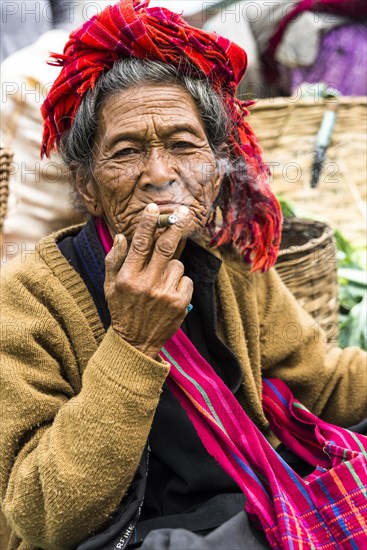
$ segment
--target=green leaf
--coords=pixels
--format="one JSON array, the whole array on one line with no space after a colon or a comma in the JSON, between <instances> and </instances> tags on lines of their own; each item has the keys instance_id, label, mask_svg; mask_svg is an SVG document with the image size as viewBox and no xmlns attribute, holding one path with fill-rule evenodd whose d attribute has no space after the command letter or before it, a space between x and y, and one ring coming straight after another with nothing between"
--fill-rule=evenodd
<instances>
[{"instance_id":1,"label":"green leaf","mask_svg":"<svg viewBox=\"0 0 367 550\"><path fill-rule=\"evenodd\" d=\"M350 242L346 239L344 237L341 232L337 229L335 229L334 232L334 237L335 237L338 250L342 252L344 256L343 260L343 264L346 263L347 265L352 263L352 257L354 249Z\"/></svg>"},{"instance_id":2,"label":"green leaf","mask_svg":"<svg viewBox=\"0 0 367 550\"><path fill-rule=\"evenodd\" d=\"M348 316L344 319L340 326L339 342L341 347L356 346L361 348L367 351L367 293L365 293L363 299L351 309Z\"/></svg>"},{"instance_id":3,"label":"green leaf","mask_svg":"<svg viewBox=\"0 0 367 550\"><path fill-rule=\"evenodd\" d=\"M280 204L282 212L284 217L294 217L296 216L295 212L294 207L290 202L281 195L280 194L277 198Z\"/></svg>"},{"instance_id":4,"label":"green leaf","mask_svg":"<svg viewBox=\"0 0 367 550\"><path fill-rule=\"evenodd\" d=\"M338 277L356 285L359 285L367 289L367 272L359 269L345 268L338 268Z\"/></svg>"}]
</instances>

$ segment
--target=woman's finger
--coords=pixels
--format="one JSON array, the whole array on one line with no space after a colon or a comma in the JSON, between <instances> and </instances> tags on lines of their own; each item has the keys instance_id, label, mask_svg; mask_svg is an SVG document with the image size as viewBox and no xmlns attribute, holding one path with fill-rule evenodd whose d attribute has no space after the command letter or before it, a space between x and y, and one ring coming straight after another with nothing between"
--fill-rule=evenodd
<instances>
[{"instance_id":1,"label":"woman's finger","mask_svg":"<svg viewBox=\"0 0 367 550\"><path fill-rule=\"evenodd\" d=\"M169 291L176 291L182 277L184 273L184 265L178 260L174 260L176 259L170 261L166 269L165 274L165 288Z\"/></svg>"},{"instance_id":2,"label":"woman's finger","mask_svg":"<svg viewBox=\"0 0 367 550\"><path fill-rule=\"evenodd\" d=\"M159 212L159 207L154 203L150 203L144 210L140 221L133 236L129 250L125 262L127 268L130 272L142 270L150 256L154 245L154 235L157 228L157 223Z\"/></svg>"},{"instance_id":3,"label":"woman's finger","mask_svg":"<svg viewBox=\"0 0 367 550\"><path fill-rule=\"evenodd\" d=\"M105 261L105 283L108 284L111 280L115 280L117 275L121 268L123 264L127 254L128 248L127 240L123 234L117 234L114 240L113 245L110 251L106 256Z\"/></svg>"},{"instance_id":4,"label":"woman's finger","mask_svg":"<svg viewBox=\"0 0 367 550\"><path fill-rule=\"evenodd\" d=\"M186 308L190 303L192 299L193 292L194 286L193 287L193 282L189 277L185 276L183 276L180 281L177 287L177 293L181 296L182 300L184 303Z\"/></svg>"}]
</instances>

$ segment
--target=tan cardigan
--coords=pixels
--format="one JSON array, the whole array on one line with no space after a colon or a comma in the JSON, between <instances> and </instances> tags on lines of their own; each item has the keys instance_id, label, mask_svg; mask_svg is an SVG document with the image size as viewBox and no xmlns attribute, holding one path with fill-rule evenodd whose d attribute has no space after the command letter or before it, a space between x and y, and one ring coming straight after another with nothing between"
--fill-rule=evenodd
<instances>
[{"instance_id":1,"label":"tan cardigan","mask_svg":"<svg viewBox=\"0 0 367 550\"><path fill-rule=\"evenodd\" d=\"M3 271L2 305L1 414L1 495L2 509L13 532L8 548L32 549L39 548L70 550L92 532L102 527L124 496L137 468L168 371L167 364L151 359L129 345L111 329L105 332L92 299L83 281L58 250L55 240L76 232L79 228L69 228L40 241L36 253L14 259ZM261 404L261 373L285 380L304 403L325 418L344 425L355 423L367 414L366 355L358 349L334 350L325 360L322 334L315 334L314 321L301 309L273 270L264 274L252 273L237 255L225 253L218 277L216 292L219 335L239 359L243 373L243 384L238 397L244 408L265 433L269 435Z\"/></svg>"}]
</instances>

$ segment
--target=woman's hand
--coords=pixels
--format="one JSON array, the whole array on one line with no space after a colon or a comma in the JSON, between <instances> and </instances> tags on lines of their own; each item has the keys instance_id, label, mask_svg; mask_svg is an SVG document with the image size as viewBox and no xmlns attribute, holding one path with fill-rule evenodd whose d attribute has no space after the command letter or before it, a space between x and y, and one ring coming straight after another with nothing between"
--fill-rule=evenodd
<instances>
[{"instance_id":1,"label":"woman's hand","mask_svg":"<svg viewBox=\"0 0 367 550\"><path fill-rule=\"evenodd\" d=\"M181 205L175 213L178 218L176 224L169 227L154 241L159 213L158 205L150 204L145 208L140 222L134 235L129 249L125 238L122 234L116 235L113 248L106 257L106 274L104 290L111 317L111 324L115 331L130 344L148 356L155 358L164 345L178 329L187 313L187 308L192 296L193 286L192 280L183 275L184 267L180 261L172 259L190 219L188 209Z\"/></svg>"}]
</instances>

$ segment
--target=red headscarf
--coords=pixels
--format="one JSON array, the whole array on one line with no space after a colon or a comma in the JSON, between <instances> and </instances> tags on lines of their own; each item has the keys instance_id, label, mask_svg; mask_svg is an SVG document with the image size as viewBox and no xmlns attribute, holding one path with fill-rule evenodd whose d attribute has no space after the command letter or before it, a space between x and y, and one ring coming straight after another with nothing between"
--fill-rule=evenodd
<instances>
[{"instance_id":1,"label":"red headscarf","mask_svg":"<svg viewBox=\"0 0 367 550\"><path fill-rule=\"evenodd\" d=\"M247 108L251 103L240 102L235 96L237 86L246 70L247 56L242 48L221 36L191 27L178 15L162 7L149 8L149 1L122 0L116 4L106 8L71 34L62 54L51 54L55 65L62 66L62 70L53 85L41 109L44 120L42 154L48 155L59 142L61 135L71 126L77 110L87 91L93 87L101 74L110 69L115 61L124 57L134 57L159 61L179 67L180 72L184 72L193 65L209 79L214 90L221 92L230 113L230 153L233 160L244 158L247 169L247 178L230 176L224 187L221 197L222 222L219 231L215 226L215 212L207 224L213 245L235 245L247 261L252 263L252 270L267 270L275 263L280 240L281 214L279 204L268 186L268 171L261 158L261 150L250 127L244 118L248 113Z\"/></svg>"}]
</instances>

